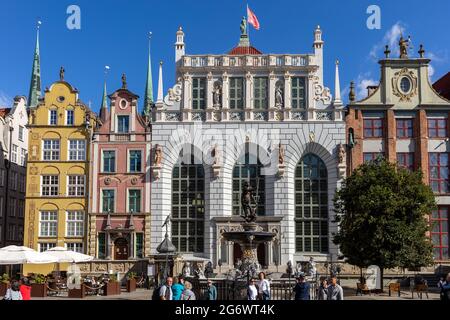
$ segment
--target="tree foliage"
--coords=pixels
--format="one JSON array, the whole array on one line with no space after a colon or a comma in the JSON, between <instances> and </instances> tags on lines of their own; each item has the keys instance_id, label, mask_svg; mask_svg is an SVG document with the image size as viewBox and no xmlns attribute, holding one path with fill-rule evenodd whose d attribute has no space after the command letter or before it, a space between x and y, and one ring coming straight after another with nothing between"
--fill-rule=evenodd
<instances>
[{"instance_id":1,"label":"tree foliage","mask_svg":"<svg viewBox=\"0 0 450 320\"><path fill-rule=\"evenodd\" d=\"M398 267L414 269L431 265L433 261L432 250L432 244L427 234L430 229L427 217L436 206L435 198L431 189L423 183L422 174L401 168L384 160L380 159L362 165L350 176L344 181L341 189L337 191L334 202L339 230L334 239L334 243L340 246L341 251L348 263L364 268L370 265L378 265L381 269Z\"/></svg>"}]
</instances>

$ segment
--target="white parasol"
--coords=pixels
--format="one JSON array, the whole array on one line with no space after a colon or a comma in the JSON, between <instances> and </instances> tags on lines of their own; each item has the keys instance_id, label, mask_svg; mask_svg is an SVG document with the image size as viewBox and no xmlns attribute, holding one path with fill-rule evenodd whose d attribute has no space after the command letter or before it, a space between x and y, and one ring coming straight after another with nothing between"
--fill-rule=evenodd
<instances>
[{"instance_id":1,"label":"white parasol","mask_svg":"<svg viewBox=\"0 0 450 320\"><path fill-rule=\"evenodd\" d=\"M32 249L25 247L14 246L11 246L0 249L0 265L7 265L30 264L48 264L57 262L57 259L50 255L43 253L38 252Z\"/></svg>"},{"instance_id":2,"label":"white parasol","mask_svg":"<svg viewBox=\"0 0 450 320\"><path fill-rule=\"evenodd\" d=\"M75 263L91 261L95 258L94 257L76 252L65 249L67 248L61 247L55 247L43 252L46 254L52 256L52 257L57 260L54 262L61 263Z\"/></svg>"}]
</instances>

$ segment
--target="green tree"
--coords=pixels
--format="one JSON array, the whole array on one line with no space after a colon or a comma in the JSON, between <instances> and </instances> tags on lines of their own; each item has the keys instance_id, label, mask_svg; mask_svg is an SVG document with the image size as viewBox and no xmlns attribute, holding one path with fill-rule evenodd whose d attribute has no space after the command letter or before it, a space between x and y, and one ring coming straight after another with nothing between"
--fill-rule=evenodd
<instances>
[{"instance_id":1,"label":"green tree","mask_svg":"<svg viewBox=\"0 0 450 320\"><path fill-rule=\"evenodd\" d=\"M433 264L432 244L427 234L430 228L427 217L436 206L435 198L430 187L424 184L421 172L412 172L381 159L364 164L357 169L343 183L341 189L337 191L334 202L339 230L334 237L334 243L338 245L347 262L363 269L373 264L380 267L382 279L384 269L397 267L415 269Z\"/></svg>"}]
</instances>

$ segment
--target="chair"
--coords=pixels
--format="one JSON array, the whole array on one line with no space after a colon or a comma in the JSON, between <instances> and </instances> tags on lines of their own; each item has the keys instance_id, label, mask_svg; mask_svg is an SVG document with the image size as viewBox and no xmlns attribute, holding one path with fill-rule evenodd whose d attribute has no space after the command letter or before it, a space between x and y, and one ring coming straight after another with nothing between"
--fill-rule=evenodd
<instances>
[{"instance_id":1,"label":"chair","mask_svg":"<svg viewBox=\"0 0 450 320\"><path fill-rule=\"evenodd\" d=\"M402 296L401 295L401 287L400 283L390 283L389 286L389 296L391 296L391 293L394 292L398 292L398 297Z\"/></svg>"}]
</instances>

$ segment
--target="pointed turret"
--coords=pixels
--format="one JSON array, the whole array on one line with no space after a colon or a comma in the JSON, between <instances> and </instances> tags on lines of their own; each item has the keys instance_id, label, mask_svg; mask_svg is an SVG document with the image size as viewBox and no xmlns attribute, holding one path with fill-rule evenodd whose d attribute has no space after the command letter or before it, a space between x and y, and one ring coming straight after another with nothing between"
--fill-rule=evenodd
<instances>
[{"instance_id":1,"label":"pointed turret","mask_svg":"<svg viewBox=\"0 0 450 320\"><path fill-rule=\"evenodd\" d=\"M109 117L108 101L107 92L106 82L105 80L104 87L102 101L100 111L100 118L103 123L105 123Z\"/></svg>"},{"instance_id":2,"label":"pointed turret","mask_svg":"<svg viewBox=\"0 0 450 320\"><path fill-rule=\"evenodd\" d=\"M39 31L41 22L38 20L37 30L36 45L34 55L32 70L30 87L28 99L28 108L34 108L38 105L41 94L41 82L40 63L40 59L39 36Z\"/></svg>"},{"instance_id":3,"label":"pointed turret","mask_svg":"<svg viewBox=\"0 0 450 320\"><path fill-rule=\"evenodd\" d=\"M151 56L151 37L152 33L150 33L149 36L149 49L148 64L147 77L144 102L144 106L143 111L144 115L150 115L153 102L154 102L153 95L153 84L152 77Z\"/></svg>"},{"instance_id":4,"label":"pointed turret","mask_svg":"<svg viewBox=\"0 0 450 320\"><path fill-rule=\"evenodd\" d=\"M159 71L158 90L158 94L156 103L156 107L162 107L164 103L163 98L164 100L163 91L163 78L162 67L163 63L164 62L160 61Z\"/></svg>"},{"instance_id":5,"label":"pointed turret","mask_svg":"<svg viewBox=\"0 0 450 320\"><path fill-rule=\"evenodd\" d=\"M336 64L335 79L335 92L334 105L342 105L341 92L340 85L339 66L340 63L339 60L336 60Z\"/></svg>"}]
</instances>

